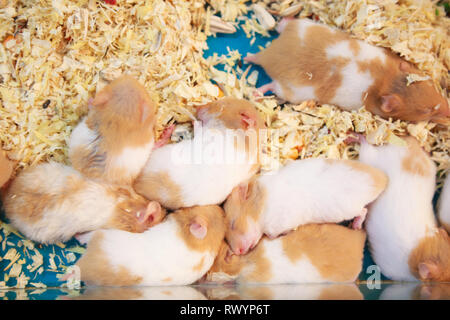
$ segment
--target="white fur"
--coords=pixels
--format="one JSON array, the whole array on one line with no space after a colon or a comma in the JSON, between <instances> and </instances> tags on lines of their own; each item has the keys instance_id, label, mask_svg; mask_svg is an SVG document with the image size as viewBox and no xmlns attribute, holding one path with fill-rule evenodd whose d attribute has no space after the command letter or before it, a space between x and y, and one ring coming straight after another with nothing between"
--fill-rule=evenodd
<instances>
[{"instance_id":1,"label":"white fur","mask_svg":"<svg viewBox=\"0 0 450 320\"><path fill-rule=\"evenodd\" d=\"M136 148L128 147L124 148L119 156L112 158L109 164L110 167L118 168L122 168L127 170L127 174L132 177L136 177L140 172L144 166L148 159L153 148L154 144L153 138L149 143L141 147L134 147Z\"/></svg>"},{"instance_id":2,"label":"white fur","mask_svg":"<svg viewBox=\"0 0 450 320\"><path fill-rule=\"evenodd\" d=\"M69 156L72 157L72 154L77 147L81 146L85 146L91 144L98 136L96 132L88 128L86 124L86 117L84 117L73 130L70 137L68 145L69 151Z\"/></svg>"},{"instance_id":3,"label":"white fur","mask_svg":"<svg viewBox=\"0 0 450 320\"><path fill-rule=\"evenodd\" d=\"M439 220L449 226L450 226L450 173L448 173L445 181L444 184L439 201ZM446 231L450 232L450 229Z\"/></svg>"},{"instance_id":4,"label":"white fur","mask_svg":"<svg viewBox=\"0 0 450 320\"><path fill-rule=\"evenodd\" d=\"M351 61L341 70L342 80L341 86L337 88L335 95L330 101L331 104L339 105L343 110L355 110L360 108L364 105L363 98L363 94L367 91L374 81L369 71L361 72L356 62L355 61Z\"/></svg>"},{"instance_id":5,"label":"white fur","mask_svg":"<svg viewBox=\"0 0 450 320\"><path fill-rule=\"evenodd\" d=\"M433 169L429 177L424 177L406 172L402 167L403 158L409 156L407 147L388 145L377 147L372 146L365 142L361 144L360 161L378 168L382 170L388 175L389 181L388 187L375 202L371 204L366 222L366 228L372 256L376 264L380 267L383 274L394 280L404 280L411 281L416 279L409 270L408 261L411 252L418 244L421 239L436 232L436 223L432 206L432 200L434 192L436 167L434 163L428 159L430 165Z\"/></svg>"},{"instance_id":6,"label":"white fur","mask_svg":"<svg viewBox=\"0 0 450 320\"><path fill-rule=\"evenodd\" d=\"M141 174L143 180L147 174L152 173L166 172L172 181L180 187L183 207L188 207L196 205L207 205L218 204L224 201L233 188L241 182L251 177L251 168L255 163L244 161L240 162L239 157L245 155L245 152L234 149L231 153L230 162L226 158L226 154L221 143L217 144L211 135L209 135L207 130L212 127L203 127L203 132L196 132L193 140L185 140L179 143L167 145L153 151ZM223 125L215 123L216 129L215 133L223 135L225 129L220 127ZM170 192L165 185L161 185L160 192ZM165 201L160 202L165 207Z\"/></svg>"},{"instance_id":7,"label":"white fur","mask_svg":"<svg viewBox=\"0 0 450 320\"><path fill-rule=\"evenodd\" d=\"M306 100L316 100L317 98L315 94L315 88L311 86L306 86L296 87L292 85L289 85L290 89L292 90L293 94L290 100L298 102Z\"/></svg>"},{"instance_id":8,"label":"white fur","mask_svg":"<svg viewBox=\"0 0 450 320\"><path fill-rule=\"evenodd\" d=\"M53 243L59 241L67 241L77 233L92 230L104 226L111 217L114 212L116 201L107 191L104 185L99 184L86 179L87 187L66 197L55 206L48 204L43 213L41 219L33 222L23 220L21 216L13 213L7 213L7 215L13 225L27 237L35 241L46 243ZM22 173L22 177L17 177L20 179L26 179L30 182L30 187L36 188L44 194L57 196L62 191L66 184L68 178L72 176L78 178L84 179L77 171L60 163L51 162L36 166L33 170ZM21 194L9 195L14 197L14 201L21 201Z\"/></svg>"},{"instance_id":9,"label":"white fur","mask_svg":"<svg viewBox=\"0 0 450 320\"><path fill-rule=\"evenodd\" d=\"M268 284L302 283L321 283L329 281L323 277L317 269L311 262L306 255L302 255L294 264L286 255L283 248L282 240L279 238L270 241L264 240L257 245L264 247L264 255L271 264L270 271L271 278L263 283ZM253 272L254 266L250 264L244 267L240 275L236 280L239 283L251 283L253 282L246 277Z\"/></svg>"},{"instance_id":10,"label":"white fur","mask_svg":"<svg viewBox=\"0 0 450 320\"><path fill-rule=\"evenodd\" d=\"M300 41L304 41L304 38L307 30L309 26L317 25L316 23L309 19L298 19L294 21L297 25L297 30Z\"/></svg>"},{"instance_id":11,"label":"white fur","mask_svg":"<svg viewBox=\"0 0 450 320\"><path fill-rule=\"evenodd\" d=\"M368 173L358 171L343 163L330 165L324 159L315 159L295 160L273 174L261 175L257 181L265 188L267 197L261 214L259 223L264 233L273 237L304 224L312 223L339 222L352 219L362 213L364 207L376 198L373 180Z\"/></svg>"},{"instance_id":12,"label":"white fur","mask_svg":"<svg viewBox=\"0 0 450 320\"><path fill-rule=\"evenodd\" d=\"M212 265L215 258L214 253L207 251L201 252L190 249L178 234L179 227L173 216L169 215L165 221L149 229L143 233L131 233L119 230L106 230L96 231L103 235L101 246L102 251L108 259L108 262L115 271L121 266L125 267L131 275L142 277L142 281L137 285L142 286L148 285L155 286L159 285L163 286L170 285L187 285L194 282L203 276ZM202 260L203 262L201 269L197 270L195 268ZM89 243L86 251L89 252ZM170 281L163 280L170 278Z\"/></svg>"}]
</instances>

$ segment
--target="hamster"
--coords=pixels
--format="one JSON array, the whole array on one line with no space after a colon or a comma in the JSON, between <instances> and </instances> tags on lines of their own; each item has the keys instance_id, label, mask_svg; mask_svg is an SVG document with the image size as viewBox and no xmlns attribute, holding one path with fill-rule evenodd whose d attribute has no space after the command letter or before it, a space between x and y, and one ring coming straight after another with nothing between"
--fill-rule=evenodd
<instances>
[{"instance_id":1,"label":"hamster","mask_svg":"<svg viewBox=\"0 0 450 320\"><path fill-rule=\"evenodd\" d=\"M226 215L227 226L226 239L235 254L244 254L256 244L263 234L273 238L300 225L311 223L336 223L355 218L353 228L361 228L367 210L365 206L377 198L387 185L386 175L380 170L353 160L338 160L314 158L292 161L274 173L261 175L234 188L224 204Z\"/></svg>"},{"instance_id":2,"label":"hamster","mask_svg":"<svg viewBox=\"0 0 450 320\"><path fill-rule=\"evenodd\" d=\"M6 185L6 184L10 179L11 176L13 172L13 162L9 160L5 152L1 149L0 150L0 188L1 188Z\"/></svg>"},{"instance_id":3,"label":"hamster","mask_svg":"<svg viewBox=\"0 0 450 320\"><path fill-rule=\"evenodd\" d=\"M412 74L423 75L417 68L387 49L371 45L363 41L355 39L343 31L306 19L282 20L279 29L281 34L270 46L259 53L245 57L246 61L261 65L273 80L273 82L260 88L262 92L271 91L280 97L292 103L299 103L305 100L315 100L321 103L334 104L345 110L357 110L364 105L367 110L382 117L413 121L429 120L446 125L450 124L450 111L447 99L441 95L430 80L414 82L408 85L407 75Z\"/></svg>"},{"instance_id":4,"label":"hamster","mask_svg":"<svg viewBox=\"0 0 450 320\"><path fill-rule=\"evenodd\" d=\"M165 212L157 202L150 202L141 196L128 189L120 188L106 184L101 184L85 178L77 171L72 168L56 162L49 162L25 169L11 182L2 199L6 216L17 229L31 240L46 244L70 240L75 234L102 228L115 228L135 232L142 232L162 220Z\"/></svg>"},{"instance_id":5,"label":"hamster","mask_svg":"<svg viewBox=\"0 0 450 320\"><path fill-rule=\"evenodd\" d=\"M142 85L136 80L129 76L121 76L103 88L93 99L87 116L76 126L71 135L69 143L69 158L74 168L90 178L121 185L131 185L143 167L154 145L155 105Z\"/></svg>"},{"instance_id":6,"label":"hamster","mask_svg":"<svg viewBox=\"0 0 450 320\"><path fill-rule=\"evenodd\" d=\"M145 286L188 285L193 283L203 276L210 268L214 261L224 237L225 229L223 210L218 206L199 206L201 207L184 208L168 215L163 222L140 234L117 230L99 230L76 237L83 243L87 243L86 251L79 260L76 265L80 268L81 278L87 285L135 286Z\"/></svg>"},{"instance_id":7,"label":"hamster","mask_svg":"<svg viewBox=\"0 0 450 320\"><path fill-rule=\"evenodd\" d=\"M134 185L135 191L151 200L157 201L166 208L174 210L183 207L188 207L196 205L209 205L222 203L234 187L254 175L259 169L258 153L259 137L260 130L265 128L265 123L254 105L248 101L231 97L227 97L197 108L197 116L201 122L194 122L194 138L173 144L169 144L153 151L148 161Z\"/></svg>"},{"instance_id":8,"label":"hamster","mask_svg":"<svg viewBox=\"0 0 450 320\"><path fill-rule=\"evenodd\" d=\"M299 285L285 284L279 284L248 286L247 285L230 287L220 286L208 286L206 290L206 296L211 300L363 300L363 296L357 285L350 283L327 284L319 283L303 284Z\"/></svg>"},{"instance_id":9,"label":"hamster","mask_svg":"<svg viewBox=\"0 0 450 320\"><path fill-rule=\"evenodd\" d=\"M412 281L418 279L425 281L450 281L450 239L446 231L438 228L433 209L432 201L435 189L436 165L420 146L417 140L411 137L404 137L405 146L394 145L372 146L364 139L360 138L360 161L384 171L388 175L389 181L387 188L370 206L366 222L366 228L370 250L374 261L380 268L382 273L393 280L406 281Z\"/></svg>"},{"instance_id":10,"label":"hamster","mask_svg":"<svg viewBox=\"0 0 450 320\"><path fill-rule=\"evenodd\" d=\"M450 234L450 174L448 173L444 183L444 186L441 192L438 208L439 221L442 227L445 228Z\"/></svg>"},{"instance_id":11,"label":"hamster","mask_svg":"<svg viewBox=\"0 0 450 320\"><path fill-rule=\"evenodd\" d=\"M285 235L272 240L264 237L254 249L245 255L234 255L228 245L224 242L213 265L206 275L206 281L219 283L233 281L239 284L270 284L303 283L348 282L352 282L356 280L362 268L363 254L366 236L363 230L355 230L334 224L308 224L300 227L296 230L292 231Z\"/></svg>"}]
</instances>

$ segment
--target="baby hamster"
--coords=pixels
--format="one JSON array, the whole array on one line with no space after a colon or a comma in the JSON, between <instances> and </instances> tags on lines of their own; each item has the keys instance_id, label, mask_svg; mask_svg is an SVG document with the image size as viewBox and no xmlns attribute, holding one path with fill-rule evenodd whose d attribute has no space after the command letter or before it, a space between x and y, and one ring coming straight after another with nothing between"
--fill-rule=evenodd
<instances>
[{"instance_id":1,"label":"baby hamster","mask_svg":"<svg viewBox=\"0 0 450 320\"><path fill-rule=\"evenodd\" d=\"M81 280L91 285L132 286L130 285L145 286L187 285L191 284L203 276L209 269L213 263L224 237L225 227L222 208L216 206L204 206L200 207L183 208L167 216L163 222L140 234L126 232L119 230L99 230L77 237L82 242L88 242L87 249L76 265L80 268Z\"/></svg>"},{"instance_id":2,"label":"baby hamster","mask_svg":"<svg viewBox=\"0 0 450 320\"><path fill-rule=\"evenodd\" d=\"M447 230L447 232L450 232L450 174L448 173L444 183L444 186L441 192L439 203L438 207L439 219L441 226Z\"/></svg>"},{"instance_id":3,"label":"baby hamster","mask_svg":"<svg viewBox=\"0 0 450 320\"><path fill-rule=\"evenodd\" d=\"M300 225L311 223L336 223L356 218L354 222L354 228L361 228L367 210L365 206L375 200L385 188L387 183L386 175L380 170L353 160L337 160L313 158L309 159L292 161L274 173L261 175L234 188L224 205L226 215L227 227L226 238L232 249L236 254L244 254L256 244L263 234L273 238Z\"/></svg>"},{"instance_id":4,"label":"baby hamster","mask_svg":"<svg viewBox=\"0 0 450 320\"><path fill-rule=\"evenodd\" d=\"M264 237L254 249L247 254L242 256L234 255L225 242L224 242L214 263L206 277L206 281L219 283L233 281L239 284L250 284L318 283L331 282L352 282L356 280L362 268L364 246L366 237L365 232L361 230L354 230L335 224L311 224L301 226L296 230L292 231L285 235L272 240Z\"/></svg>"},{"instance_id":5,"label":"baby hamster","mask_svg":"<svg viewBox=\"0 0 450 320\"><path fill-rule=\"evenodd\" d=\"M228 97L197 108L197 116L201 121L194 124L194 138L173 144L169 144L153 151L143 170L134 185L135 191L151 200L159 201L166 208L175 209L197 205L221 204L233 188L241 182L247 180L259 170L258 152L259 138L259 130L265 128L265 123L254 105L245 100Z\"/></svg>"},{"instance_id":6,"label":"baby hamster","mask_svg":"<svg viewBox=\"0 0 450 320\"><path fill-rule=\"evenodd\" d=\"M436 166L429 156L420 146L417 140L411 137L404 137L404 146L396 145L371 146L365 139L360 139L361 143L359 160L365 163L378 168L388 174L389 182L387 188L370 206L366 223L366 227L370 249L374 261L380 268L382 273L393 280L399 280L410 281L418 279L425 281L450 281L450 240L446 230L438 228L432 205L432 201L435 189Z\"/></svg>"},{"instance_id":7,"label":"baby hamster","mask_svg":"<svg viewBox=\"0 0 450 320\"><path fill-rule=\"evenodd\" d=\"M121 185L131 185L143 167L149 156L154 144L155 106L144 87L136 80L129 76L121 76L104 87L94 98L87 116L82 120L72 132L69 143L69 156L74 168L90 178Z\"/></svg>"},{"instance_id":8,"label":"baby hamster","mask_svg":"<svg viewBox=\"0 0 450 320\"><path fill-rule=\"evenodd\" d=\"M292 19L282 21L279 29L282 34L269 47L255 55L248 56L245 60L261 65L273 80L273 82L260 88L262 92L270 90L280 97L293 103L299 103L305 100L315 100L321 103L334 104L346 110L356 110L364 105L369 111L382 117L413 121L428 120L448 125L450 124L450 111L447 99L441 95L430 80L409 83L408 78L409 73L423 75L417 68L387 49L371 45L363 41L353 38L347 33L309 19Z\"/></svg>"},{"instance_id":9,"label":"baby hamster","mask_svg":"<svg viewBox=\"0 0 450 320\"><path fill-rule=\"evenodd\" d=\"M150 202L130 189L119 188L108 184L101 184L85 178L77 171L72 168L56 162L49 162L25 169L12 181L2 200L7 217L15 227L29 239L43 243L54 243L60 241L67 241L76 234L101 228L115 228L135 232L142 232L160 221L164 216L165 212L158 203L154 201Z\"/></svg>"}]
</instances>

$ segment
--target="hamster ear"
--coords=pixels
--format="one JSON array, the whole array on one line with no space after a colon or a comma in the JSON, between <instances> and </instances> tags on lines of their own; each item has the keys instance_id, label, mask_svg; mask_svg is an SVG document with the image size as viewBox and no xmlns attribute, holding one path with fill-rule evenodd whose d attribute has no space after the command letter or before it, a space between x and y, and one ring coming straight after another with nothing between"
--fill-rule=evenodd
<instances>
[{"instance_id":1,"label":"hamster ear","mask_svg":"<svg viewBox=\"0 0 450 320\"><path fill-rule=\"evenodd\" d=\"M401 104L401 100L397 95L393 94L389 95L385 95L381 97L382 102L380 108L383 112L387 113L391 113L394 111L398 110Z\"/></svg>"},{"instance_id":2,"label":"hamster ear","mask_svg":"<svg viewBox=\"0 0 450 320\"><path fill-rule=\"evenodd\" d=\"M199 217L196 217L192 223L190 225L189 229L192 235L198 239L204 239L207 233L207 224L205 220Z\"/></svg>"},{"instance_id":3,"label":"hamster ear","mask_svg":"<svg viewBox=\"0 0 450 320\"><path fill-rule=\"evenodd\" d=\"M151 201L147 206L145 213L138 216L138 221L141 223L147 223L151 225L153 225L161 221L164 216L164 214L160 204L156 201Z\"/></svg>"},{"instance_id":4,"label":"hamster ear","mask_svg":"<svg viewBox=\"0 0 450 320\"><path fill-rule=\"evenodd\" d=\"M420 262L418 266L418 272L421 280L430 280L434 278L439 272L439 267L436 263L432 262Z\"/></svg>"},{"instance_id":5,"label":"hamster ear","mask_svg":"<svg viewBox=\"0 0 450 320\"><path fill-rule=\"evenodd\" d=\"M110 98L110 94L104 90L96 94L95 98L93 99L91 104L96 107L100 106L106 103Z\"/></svg>"}]
</instances>

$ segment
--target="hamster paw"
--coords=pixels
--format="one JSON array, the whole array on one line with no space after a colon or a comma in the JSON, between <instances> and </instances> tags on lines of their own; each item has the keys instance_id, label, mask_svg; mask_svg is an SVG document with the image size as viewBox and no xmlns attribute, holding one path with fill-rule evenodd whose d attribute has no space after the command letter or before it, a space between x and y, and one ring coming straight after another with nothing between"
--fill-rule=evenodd
<instances>
[{"instance_id":1,"label":"hamster paw","mask_svg":"<svg viewBox=\"0 0 450 320\"><path fill-rule=\"evenodd\" d=\"M175 128L175 125L173 124L165 128L161 135L159 139L155 144L153 149L156 149L161 147L167 144L168 143Z\"/></svg>"},{"instance_id":2,"label":"hamster paw","mask_svg":"<svg viewBox=\"0 0 450 320\"><path fill-rule=\"evenodd\" d=\"M361 230L365 219L367 214L367 208L363 208L363 209L360 215L354 218L352 225L352 228L356 230Z\"/></svg>"}]
</instances>

